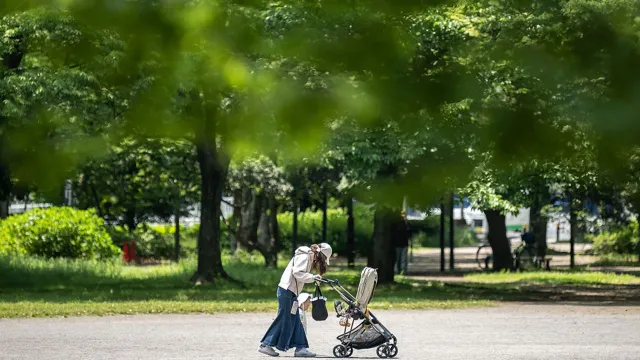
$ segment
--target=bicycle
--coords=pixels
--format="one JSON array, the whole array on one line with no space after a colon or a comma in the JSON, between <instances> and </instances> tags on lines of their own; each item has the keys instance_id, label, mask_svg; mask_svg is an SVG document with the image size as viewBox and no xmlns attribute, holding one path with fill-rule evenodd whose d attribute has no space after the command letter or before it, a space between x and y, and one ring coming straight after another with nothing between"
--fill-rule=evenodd
<instances>
[{"instance_id":1,"label":"bicycle","mask_svg":"<svg viewBox=\"0 0 640 360\"><path fill-rule=\"evenodd\" d=\"M476 255L476 261L480 269L489 271L493 269L493 256L492 249L489 243L485 241L485 243L479 246Z\"/></svg>"}]
</instances>

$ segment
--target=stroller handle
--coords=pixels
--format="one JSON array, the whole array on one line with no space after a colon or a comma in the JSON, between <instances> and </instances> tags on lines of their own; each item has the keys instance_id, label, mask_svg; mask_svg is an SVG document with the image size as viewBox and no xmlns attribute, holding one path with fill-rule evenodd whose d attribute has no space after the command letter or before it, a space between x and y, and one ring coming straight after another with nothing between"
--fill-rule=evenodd
<instances>
[{"instance_id":1,"label":"stroller handle","mask_svg":"<svg viewBox=\"0 0 640 360\"><path fill-rule=\"evenodd\" d=\"M315 281L318 283L328 284L331 288L339 294L340 298L350 304L353 304L357 299L351 294L340 284L338 280L323 278Z\"/></svg>"},{"instance_id":2,"label":"stroller handle","mask_svg":"<svg viewBox=\"0 0 640 360\"><path fill-rule=\"evenodd\" d=\"M336 280L329 279L325 278L322 278L319 280L316 281L318 282L330 285L338 284L340 283Z\"/></svg>"}]
</instances>

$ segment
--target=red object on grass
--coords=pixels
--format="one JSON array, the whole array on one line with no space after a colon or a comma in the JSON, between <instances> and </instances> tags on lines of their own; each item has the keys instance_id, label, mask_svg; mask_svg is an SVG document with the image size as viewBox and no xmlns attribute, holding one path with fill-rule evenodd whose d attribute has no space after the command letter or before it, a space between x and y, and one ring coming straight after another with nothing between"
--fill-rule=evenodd
<instances>
[{"instance_id":1,"label":"red object on grass","mask_svg":"<svg viewBox=\"0 0 640 360\"><path fill-rule=\"evenodd\" d=\"M125 263L129 263L131 261L130 256L129 250L129 246L128 242L125 241L123 245L123 260Z\"/></svg>"},{"instance_id":2,"label":"red object on grass","mask_svg":"<svg viewBox=\"0 0 640 360\"><path fill-rule=\"evenodd\" d=\"M135 261L136 259L135 241L133 240L132 240L130 245L129 254L129 260L131 261Z\"/></svg>"}]
</instances>

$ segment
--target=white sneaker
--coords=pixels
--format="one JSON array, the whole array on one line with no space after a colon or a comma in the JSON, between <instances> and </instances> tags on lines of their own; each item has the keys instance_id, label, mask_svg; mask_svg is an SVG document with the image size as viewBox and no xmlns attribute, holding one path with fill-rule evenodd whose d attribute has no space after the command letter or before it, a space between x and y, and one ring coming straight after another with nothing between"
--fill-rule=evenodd
<instances>
[{"instance_id":1,"label":"white sneaker","mask_svg":"<svg viewBox=\"0 0 640 360\"><path fill-rule=\"evenodd\" d=\"M278 354L271 346L261 345L258 351L263 354L270 356L275 357L279 356L279 352Z\"/></svg>"},{"instance_id":2,"label":"white sneaker","mask_svg":"<svg viewBox=\"0 0 640 360\"><path fill-rule=\"evenodd\" d=\"M314 357L317 355L306 348L301 348L303 349L296 349L294 357Z\"/></svg>"}]
</instances>

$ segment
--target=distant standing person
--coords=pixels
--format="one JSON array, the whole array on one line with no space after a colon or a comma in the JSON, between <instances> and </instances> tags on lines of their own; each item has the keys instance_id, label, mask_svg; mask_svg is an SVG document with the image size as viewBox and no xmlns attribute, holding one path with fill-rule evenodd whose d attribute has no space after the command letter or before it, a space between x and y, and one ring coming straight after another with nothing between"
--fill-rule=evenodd
<instances>
[{"instance_id":1,"label":"distant standing person","mask_svg":"<svg viewBox=\"0 0 640 360\"><path fill-rule=\"evenodd\" d=\"M521 236L522 241L525 242L525 249L529 255L529 256L533 257L534 255L534 251L536 244L536 240L533 231L527 231L525 227L525 230Z\"/></svg>"},{"instance_id":2,"label":"distant standing person","mask_svg":"<svg viewBox=\"0 0 640 360\"><path fill-rule=\"evenodd\" d=\"M396 255L396 263L397 273L406 275L408 272L408 254L409 242L411 237L411 233L409 224L406 218L406 214L403 210L402 215L402 220L398 224L396 231L395 239Z\"/></svg>"}]
</instances>

